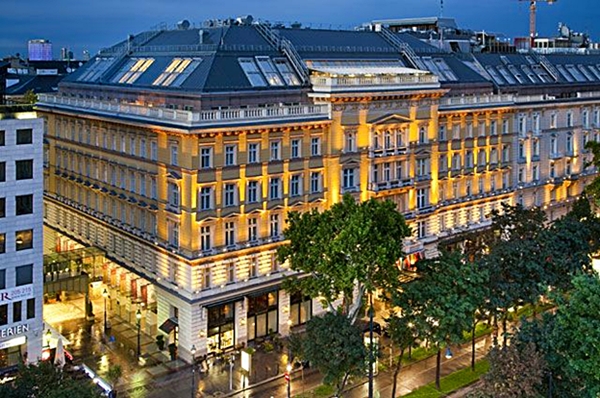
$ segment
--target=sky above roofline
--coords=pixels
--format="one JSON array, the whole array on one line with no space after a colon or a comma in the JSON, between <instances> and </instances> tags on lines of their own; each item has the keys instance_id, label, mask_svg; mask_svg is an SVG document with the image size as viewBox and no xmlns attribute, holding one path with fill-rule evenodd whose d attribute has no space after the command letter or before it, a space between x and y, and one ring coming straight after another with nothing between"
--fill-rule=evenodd
<instances>
[{"instance_id":1,"label":"sky above roofline","mask_svg":"<svg viewBox=\"0 0 600 398\"><path fill-rule=\"evenodd\" d=\"M176 0L105 0L101 1L61 0L44 1L40 0L3 0L3 11L0 15L0 57L18 53L27 56L27 40L41 38L50 40L53 44L54 56L58 57L61 47L68 47L79 60L85 48L93 55L101 48L110 46L125 39L128 35L147 30L163 22L172 25L184 18L197 25L208 19L221 19L249 14L260 20L289 22L300 21L306 26L329 28L351 28L369 20L379 19L436 16L440 15L440 0L256 0ZM501 33L509 37L526 36L528 31L528 2L516 0L444 0L444 17L455 17L459 27ZM543 36L556 35L559 21L565 23L575 31L589 33L594 41L600 41L600 0L558 0L554 5L539 3L538 8L538 33Z\"/></svg>"}]
</instances>

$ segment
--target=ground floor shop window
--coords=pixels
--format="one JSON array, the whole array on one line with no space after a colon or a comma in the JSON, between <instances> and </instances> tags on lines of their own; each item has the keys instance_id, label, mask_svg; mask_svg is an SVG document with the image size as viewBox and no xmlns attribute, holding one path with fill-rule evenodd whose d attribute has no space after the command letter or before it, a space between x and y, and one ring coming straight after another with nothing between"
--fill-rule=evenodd
<instances>
[{"instance_id":1,"label":"ground floor shop window","mask_svg":"<svg viewBox=\"0 0 600 398\"><path fill-rule=\"evenodd\" d=\"M309 296L304 296L300 293L293 293L290 298L290 316L291 326L296 326L304 324L312 318L312 300Z\"/></svg>"},{"instance_id":2,"label":"ground floor shop window","mask_svg":"<svg viewBox=\"0 0 600 398\"><path fill-rule=\"evenodd\" d=\"M253 340L257 338L265 337L269 334L278 332L278 290L266 293L248 298L248 317L247 321L248 327L248 340Z\"/></svg>"},{"instance_id":3,"label":"ground floor shop window","mask_svg":"<svg viewBox=\"0 0 600 398\"><path fill-rule=\"evenodd\" d=\"M234 303L228 303L218 306L208 308L208 331L207 335L208 345L208 352L218 352L230 348L234 346L234 324L235 320L234 313Z\"/></svg>"},{"instance_id":4,"label":"ground floor shop window","mask_svg":"<svg viewBox=\"0 0 600 398\"><path fill-rule=\"evenodd\" d=\"M12 366L18 365L22 359L21 346L12 347L0 350L0 369Z\"/></svg>"}]
</instances>

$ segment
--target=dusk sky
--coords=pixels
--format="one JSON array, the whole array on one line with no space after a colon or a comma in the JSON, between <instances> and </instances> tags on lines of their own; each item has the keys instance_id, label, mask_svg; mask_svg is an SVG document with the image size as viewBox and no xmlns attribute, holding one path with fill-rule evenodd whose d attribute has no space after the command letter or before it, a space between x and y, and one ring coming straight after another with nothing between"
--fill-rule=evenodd
<instances>
[{"instance_id":1,"label":"dusk sky","mask_svg":"<svg viewBox=\"0 0 600 398\"><path fill-rule=\"evenodd\" d=\"M79 59L83 49L88 49L92 55L102 48L116 43L126 38L128 34L141 32L163 22L172 25L183 18L197 24L207 19L234 17L250 14L259 19L273 21L300 21L305 25L348 28L373 19L439 15L439 0L192 0L110 0L94 1L70 0L2 0L3 11L0 17L0 56L18 53L26 55L28 39L43 38L51 40L57 57L61 47L69 47ZM528 3L515 0L444 0L444 16L454 17L461 27L504 33L508 36L526 36L528 32ZM542 35L555 35L559 21L566 23L576 31L589 33L595 41L600 41L600 0L558 0L554 5L538 4L538 32Z\"/></svg>"}]
</instances>

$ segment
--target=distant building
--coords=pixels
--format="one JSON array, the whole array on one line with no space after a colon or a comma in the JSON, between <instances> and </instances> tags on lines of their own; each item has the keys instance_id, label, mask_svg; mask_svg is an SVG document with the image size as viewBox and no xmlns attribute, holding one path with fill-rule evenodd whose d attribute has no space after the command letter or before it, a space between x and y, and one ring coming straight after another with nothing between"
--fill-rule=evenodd
<instances>
[{"instance_id":1,"label":"distant building","mask_svg":"<svg viewBox=\"0 0 600 398\"><path fill-rule=\"evenodd\" d=\"M34 40L29 40L28 45L28 59L32 61L49 61L53 59L52 52L52 44L49 40L43 39L36 39Z\"/></svg>"},{"instance_id":2,"label":"distant building","mask_svg":"<svg viewBox=\"0 0 600 398\"><path fill-rule=\"evenodd\" d=\"M0 107L0 200L0 373L16 366L20 363L37 362L41 356L43 331L42 308L43 286L42 230L43 160L43 122L33 112L22 107Z\"/></svg>"},{"instance_id":3,"label":"distant building","mask_svg":"<svg viewBox=\"0 0 600 398\"><path fill-rule=\"evenodd\" d=\"M61 54L60 58L62 61L66 61L73 60L74 58L73 52L68 49L69 48L64 47L62 48L61 49Z\"/></svg>"}]
</instances>

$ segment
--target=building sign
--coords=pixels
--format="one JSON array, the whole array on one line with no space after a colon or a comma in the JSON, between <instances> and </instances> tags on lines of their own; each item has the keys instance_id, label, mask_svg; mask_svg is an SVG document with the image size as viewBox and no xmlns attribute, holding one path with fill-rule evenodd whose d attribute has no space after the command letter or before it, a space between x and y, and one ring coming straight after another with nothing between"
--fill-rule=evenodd
<instances>
[{"instance_id":1,"label":"building sign","mask_svg":"<svg viewBox=\"0 0 600 398\"><path fill-rule=\"evenodd\" d=\"M3 338L21 334L28 333L30 328L28 324L22 324L24 325L9 326L11 327L1 328L0 331L0 338Z\"/></svg>"},{"instance_id":2,"label":"building sign","mask_svg":"<svg viewBox=\"0 0 600 398\"><path fill-rule=\"evenodd\" d=\"M0 342L0 350L16 346L20 346L21 345L26 344L27 338L26 340L26 336L19 336L21 337L14 338L10 340L2 342Z\"/></svg>"},{"instance_id":3,"label":"building sign","mask_svg":"<svg viewBox=\"0 0 600 398\"><path fill-rule=\"evenodd\" d=\"M34 290L33 285L28 285L26 286L17 287L0 291L0 304L2 304L20 301L34 297Z\"/></svg>"}]
</instances>

